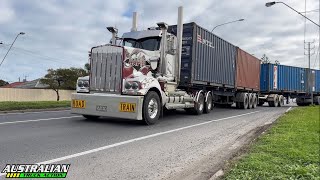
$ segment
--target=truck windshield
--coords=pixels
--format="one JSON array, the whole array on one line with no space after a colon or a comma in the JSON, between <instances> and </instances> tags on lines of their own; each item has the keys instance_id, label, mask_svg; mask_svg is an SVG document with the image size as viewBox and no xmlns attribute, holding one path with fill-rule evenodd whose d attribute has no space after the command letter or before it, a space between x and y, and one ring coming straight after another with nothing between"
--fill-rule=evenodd
<instances>
[{"instance_id":1,"label":"truck windshield","mask_svg":"<svg viewBox=\"0 0 320 180\"><path fill-rule=\"evenodd\" d=\"M138 48L147 50L152 51L159 50L160 46L161 37L152 37L152 38L134 39L123 39L123 44L124 46Z\"/></svg>"}]
</instances>

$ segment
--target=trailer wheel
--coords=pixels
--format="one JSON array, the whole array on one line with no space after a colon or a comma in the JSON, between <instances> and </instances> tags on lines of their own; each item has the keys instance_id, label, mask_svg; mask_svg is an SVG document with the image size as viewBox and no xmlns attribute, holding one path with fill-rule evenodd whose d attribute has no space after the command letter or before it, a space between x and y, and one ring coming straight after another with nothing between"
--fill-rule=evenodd
<instances>
[{"instance_id":1,"label":"trailer wheel","mask_svg":"<svg viewBox=\"0 0 320 180\"><path fill-rule=\"evenodd\" d=\"M209 93L207 98L207 102L205 102L204 114L205 113L207 113L205 114L210 113L211 109L212 111L213 102L211 93Z\"/></svg>"},{"instance_id":2,"label":"trailer wheel","mask_svg":"<svg viewBox=\"0 0 320 180\"><path fill-rule=\"evenodd\" d=\"M243 102L240 102L240 108L243 109L247 109L249 104L249 98L247 93L242 93L241 95L241 99L243 99Z\"/></svg>"},{"instance_id":3,"label":"trailer wheel","mask_svg":"<svg viewBox=\"0 0 320 180\"><path fill-rule=\"evenodd\" d=\"M204 109L204 103L205 105L204 101L205 101L203 93L200 93L198 99L197 103L196 101L195 104L195 105L193 109L194 113L194 114L199 115L201 115L203 113Z\"/></svg>"},{"instance_id":4,"label":"trailer wheel","mask_svg":"<svg viewBox=\"0 0 320 180\"><path fill-rule=\"evenodd\" d=\"M279 102L278 103L278 107L282 107L284 104L284 99L283 95L279 95L281 96L278 96Z\"/></svg>"},{"instance_id":5,"label":"trailer wheel","mask_svg":"<svg viewBox=\"0 0 320 180\"><path fill-rule=\"evenodd\" d=\"M272 107L277 107L279 103L279 96L276 94L274 94L272 101L268 101L269 106Z\"/></svg>"},{"instance_id":6,"label":"trailer wheel","mask_svg":"<svg viewBox=\"0 0 320 180\"><path fill-rule=\"evenodd\" d=\"M250 93L248 95L249 102L248 105L248 109L251 109L253 106L253 95L254 94Z\"/></svg>"},{"instance_id":7,"label":"trailer wheel","mask_svg":"<svg viewBox=\"0 0 320 180\"><path fill-rule=\"evenodd\" d=\"M92 120L100 118L98 117L100 116L87 115L82 115L84 118Z\"/></svg>"},{"instance_id":8,"label":"trailer wheel","mask_svg":"<svg viewBox=\"0 0 320 180\"><path fill-rule=\"evenodd\" d=\"M257 99L257 98L256 94L253 94L253 103L252 107L253 109L257 107L257 102L258 104Z\"/></svg>"},{"instance_id":9,"label":"trailer wheel","mask_svg":"<svg viewBox=\"0 0 320 180\"><path fill-rule=\"evenodd\" d=\"M149 91L151 92L148 92L144 100L143 105L143 117L144 121L147 125L151 125L156 123L158 121L161 111L160 113L161 109L160 99L157 93L153 91Z\"/></svg>"}]
</instances>

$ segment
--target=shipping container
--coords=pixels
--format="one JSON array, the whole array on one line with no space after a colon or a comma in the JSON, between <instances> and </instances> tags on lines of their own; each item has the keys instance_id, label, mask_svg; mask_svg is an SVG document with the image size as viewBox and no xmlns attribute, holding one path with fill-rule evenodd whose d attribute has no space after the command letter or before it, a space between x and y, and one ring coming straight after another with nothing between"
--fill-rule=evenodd
<instances>
[{"instance_id":1,"label":"shipping container","mask_svg":"<svg viewBox=\"0 0 320 180\"><path fill-rule=\"evenodd\" d=\"M215 35L209 31L197 25L196 23L192 22L183 25L183 34L181 66L180 83L181 86L187 86L201 84L234 88L235 84L235 75L236 71L235 67L236 55L237 47ZM177 26L169 26L168 32L169 32L175 35L177 34Z\"/></svg>"},{"instance_id":2,"label":"shipping container","mask_svg":"<svg viewBox=\"0 0 320 180\"><path fill-rule=\"evenodd\" d=\"M260 87L260 70L261 60L258 59L252 55L246 52L239 48L237 48L236 71L236 78L235 85L237 89L250 89L255 91L259 91Z\"/></svg>"},{"instance_id":3,"label":"shipping container","mask_svg":"<svg viewBox=\"0 0 320 180\"><path fill-rule=\"evenodd\" d=\"M320 70L315 70L315 92L316 94L320 94Z\"/></svg>"},{"instance_id":4,"label":"shipping container","mask_svg":"<svg viewBox=\"0 0 320 180\"><path fill-rule=\"evenodd\" d=\"M262 93L276 93L280 92L291 93L306 93L307 91L307 72L305 68L295 67L282 65L270 64L262 64L261 66L260 85L260 89Z\"/></svg>"}]
</instances>

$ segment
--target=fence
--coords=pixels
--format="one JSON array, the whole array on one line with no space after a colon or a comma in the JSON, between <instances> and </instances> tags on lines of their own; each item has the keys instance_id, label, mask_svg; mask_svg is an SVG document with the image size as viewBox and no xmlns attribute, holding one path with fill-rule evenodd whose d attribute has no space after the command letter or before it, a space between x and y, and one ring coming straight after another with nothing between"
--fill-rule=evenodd
<instances>
[{"instance_id":1,"label":"fence","mask_svg":"<svg viewBox=\"0 0 320 180\"><path fill-rule=\"evenodd\" d=\"M56 101L57 95L56 97L56 92L50 89L27 89L9 88L0 88L0 101ZM70 100L71 98L71 93L76 92L72 90L59 90L60 100Z\"/></svg>"}]
</instances>

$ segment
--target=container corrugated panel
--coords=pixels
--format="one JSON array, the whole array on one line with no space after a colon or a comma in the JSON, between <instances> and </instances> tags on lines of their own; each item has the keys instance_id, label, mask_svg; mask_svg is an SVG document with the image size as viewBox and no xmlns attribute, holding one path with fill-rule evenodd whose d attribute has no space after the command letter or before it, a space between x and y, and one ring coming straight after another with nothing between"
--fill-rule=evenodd
<instances>
[{"instance_id":1,"label":"container corrugated panel","mask_svg":"<svg viewBox=\"0 0 320 180\"><path fill-rule=\"evenodd\" d=\"M315 91L316 93L320 93L320 70L315 70Z\"/></svg>"},{"instance_id":2,"label":"container corrugated panel","mask_svg":"<svg viewBox=\"0 0 320 180\"><path fill-rule=\"evenodd\" d=\"M236 71L236 85L235 85L237 89L252 89L258 91L260 90L260 70L261 60L246 52L239 48L237 48Z\"/></svg>"},{"instance_id":3,"label":"container corrugated panel","mask_svg":"<svg viewBox=\"0 0 320 180\"><path fill-rule=\"evenodd\" d=\"M222 39L205 29L201 27L194 23L189 23L183 25L183 41L182 50L180 86L187 86L191 84L209 84L219 86L224 86L234 88L235 82L235 74L236 46L233 45ZM176 35L176 26L170 26L168 31Z\"/></svg>"},{"instance_id":4,"label":"container corrugated panel","mask_svg":"<svg viewBox=\"0 0 320 180\"><path fill-rule=\"evenodd\" d=\"M301 93L306 92L306 88L307 78L306 73L307 73L305 68L295 67L282 65L268 64L262 64L261 67L260 82L260 86L261 92L296 92Z\"/></svg>"}]
</instances>

